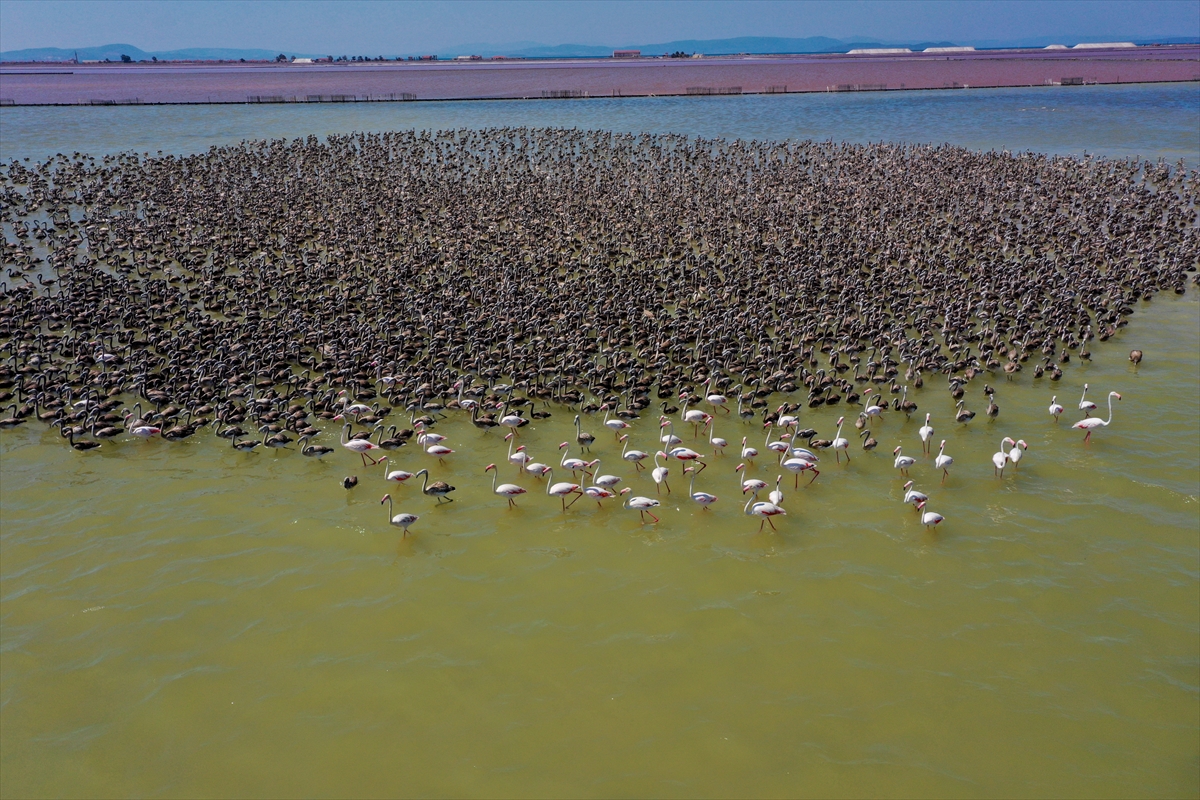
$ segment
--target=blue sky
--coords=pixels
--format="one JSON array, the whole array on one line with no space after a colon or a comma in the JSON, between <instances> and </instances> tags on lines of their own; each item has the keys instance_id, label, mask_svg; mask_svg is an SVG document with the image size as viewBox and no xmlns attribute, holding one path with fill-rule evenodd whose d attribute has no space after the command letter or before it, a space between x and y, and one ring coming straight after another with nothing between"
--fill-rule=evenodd
<instances>
[{"instance_id":1,"label":"blue sky","mask_svg":"<svg viewBox=\"0 0 1200 800\"><path fill-rule=\"evenodd\" d=\"M3 0L0 4L0 51L34 47L78 47L120 42L155 51L192 47L268 48L295 51L364 54L386 54L416 50L443 51L471 43L626 44L741 36L828 37L866 37L891 41L1016 39L1063 35L1102 39L1200 35L1200 0L828 0L745 0L736 3L717 0L626 0L557 2L542 0L419 2L295 0L84 0Z\"/></svg>"}]
</instances>

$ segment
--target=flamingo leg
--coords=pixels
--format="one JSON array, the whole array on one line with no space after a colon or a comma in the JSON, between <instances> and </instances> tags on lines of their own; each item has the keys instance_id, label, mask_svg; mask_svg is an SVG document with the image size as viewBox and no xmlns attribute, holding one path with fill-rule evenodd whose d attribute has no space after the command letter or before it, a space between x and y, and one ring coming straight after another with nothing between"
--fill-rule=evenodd
<instances>
[{"instance_id":1,"label":"flamingo leg","mask_svg":"<svg viewBox=\"0 0 1200 800\"><path fill-rule=\"evenodd\" d=\"M777 531L770 517L766 517L765 519L770 525L773 531Z\"/></svg>"},{"instance_id":2,"label":"flamingo leg","mask_svg":"<svg viewBox=\"0 0 1200 800\"><path fill-rule=\"evenodd\" d=\"M814 474L812 478L809 485L816 479L819 474L819 471L814 468L813 470Z\"/></svg>"},{"instance_id":3,"label":"flamingo leg","mask_svg":"<svg viewBox=\"0 0 1200 800\"><path fill-rule=\"evenodd\" d=\"M766 520L765 516L762 521L760 523L760 528L759 533L762 533Z\"/></svg>"},{"instance_id":4,"label":"flamingo leg","mask_svg":"<svg viewBox=\"0 0 1200 800\"><path fill-rule=\"evenodd\" d=\"M576 497L572 501L572 503L565 506L564 511L568 508L574 505L574 503L578 501L579 498L583 496L583 492L578 492L580 493L576 493ZM565 495L564 497L564 504L565 502Z\"/></svg>"},{"instance_id":5,"label":"flamingo leg","mask_svg":"<svg viewBox=\"0 0 1200 800\"><path fill-rule=\"evenodd\" d=\"M794 474L794 489L798 489L798 484L799 472L798 472Z\"/></svg>"},{"instance_id":6,"label":"flamingo leg","mask_svg":"<svg viewBox=\"0 0 1200 800\"><path fill-rule=\"evenodd\" d=\"M647 511L646 513L653 519L655 523L656 523L660 522L659 518L652 513L652 512Z\"/></svg>"},{"instance_id":7,"label":"flamingo leg","mask_svg":"<svg viewBox=\"0 0 1200 800\"><path fill-rule=\"evenodd\" d=\"M943 485L947 476L948 478L948 471L944 470L943 478L941 482Z\"/></svg>"},{"instance_id":8,"label":"flamingo leg","mask_svg":"<svg viewBox=\"0 0 1200 800\"><path fill-rule=\"evenodd\" d=\"M671 492L669 485L669 483L668 485L664 479L663 484L664 485L665 485L667 489L668 493L672 493Z\"/></svg>"}]
</instances>

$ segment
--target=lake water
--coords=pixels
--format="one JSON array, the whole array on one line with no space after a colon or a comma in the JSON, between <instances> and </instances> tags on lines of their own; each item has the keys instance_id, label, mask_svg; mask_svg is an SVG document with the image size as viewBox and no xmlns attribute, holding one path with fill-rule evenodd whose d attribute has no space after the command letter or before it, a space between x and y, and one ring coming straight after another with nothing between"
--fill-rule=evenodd
<instances>
[{"instance_id":1,"label":"lake water","mask_svg":"<svg viewBox=\"0 0 1200 800\"><path fill-rule=\"evenodd\" d=\"M1129 326L1054 383L1025 369L1014 381L993 380L1001 416L989 422L977 381L966 398L980 416L960 427L947 391L934 380L913 394L919 415L888 414L873 427L880 447L838 464L826 453L817 482L798 491L784 478L786 516L761 535L735 485L736 452L713 456L695 485L721 498L707 513L690 501L676 461L657 525L641 524L635 512L582 500L564 514L542 485L506 466L504 441L455 415L437 427L456 451L443 467L411 446L392 453L406 470L424 466L459 488L440 508L413 486L393 486L341 448L320 462L291 451L240 453L206 433L178 443L118 440L81 454L36 421L0 434L0 793L4 796L165 796L1196 796L1200 779L1200 292L1140 302ZM0 111L4 158L128 149L190 151L243 138L403 126L566 125L768 138L894 139L1199 161L1197 85L814 96L271 107L11 109ZM912 477L947 522L927 532L902 497L891 448L920 455L917 429L926 410L955 461L944 487L928 458L919 458ZM1070 426L1084 381L1097 401L1119 390L1112 424L1085 447ZM523 428L521 440L538 460L557 462L557 443L573 438L570 412L556 407L552 418ZM599 418L586 417L601 465L640 495L656 496L651 479L628 468ZM1029 442L1020 469L995 478L990 458L1004 435ZM512 511L492 493L484 465L529 488ZM389 488L400 510L422 516L404 540L378 501ZM761 442L762 428L719 416L716 436ZM832 435L839 408L801 411L802 424ZM634 422L633 446L651 450L658 427L650 417ZM772 483L779 470L759 457L749 472ZM1046 411L1053 393L1069 410L1057 424ZM1136 369L1125 357L1133 346L1147 355Z\"/></svg>"}]
</instances>

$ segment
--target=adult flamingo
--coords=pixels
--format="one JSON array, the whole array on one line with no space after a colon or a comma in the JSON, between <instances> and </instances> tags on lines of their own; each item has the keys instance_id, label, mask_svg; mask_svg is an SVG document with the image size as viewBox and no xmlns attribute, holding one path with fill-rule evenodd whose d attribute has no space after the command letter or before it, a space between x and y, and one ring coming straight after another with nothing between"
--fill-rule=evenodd
<instances>
[{"instance_id":1,"label":"adult flamingo","mask_svg":"<svg viewBox=\"0 0 1200 800\"><path fill-rule=\"evenodd\" d=\"M992 459L994 466L994 474L1003 477L1003 471L1008 459L1008 454L1005 450L1005 445L1015 444L1014 440L1008 437L1004 437L1001 442L999 452L993 454Z\"/></svg>"},{"instance_id":2,"label":"adult flamingo","mask_svg":"<svg viewBox=\"0 0 1200 800\"><path fill-rule=\"evenodd\" d=\"M729 415L730 409L726 406L727 398L723 395L714 391L710 394L706 394L706 399L709 404L713 406L715 412L718 407L722 408ZM708 389L713 383L713 379L711 376L705 381L706 393Z\"/></svg>"},{"instance_id":3,"label":"adult flamingo","mask_svg":"<svg viewBox=\"0 0 1200 800\"><path fill-rule=\"evenodd\" d=\"M770 524L773 531L777 530L774 525L771 517L779 515L786 515L786 511L782 507L767 501L758 501L757 496L757 491L755 491L752 497L746 503L743 510L745 515L754 516L759 516L761 519L759 532L761 533L765 524Z\"/></svg>"},{"instance_id":4,"label":"adult flamingo","mask_svg":"<svg viewBox=\"0 0 1200 800\"><path fill-rule=\"evenodd\" d=\"M666 458L667 454L661 450L655 453L654 459L655 467L652 471L651 476L656 485L656 494L660 491L659 486L666 485L669 494L671 490L666 482L669 472L669 468L659 465L658 461L659 457Z\"/></svg>"},{"instance_id":5,"label":"adult flamingo","mask_svg":"<svg viewBox=\"0 0 1200 800\"><path fill-rule=\"evenodd\" d=\"M745 461L749 461L758 456L758 451L756 448L747 445L747 437L743 437L742 442L741 458Z\"/></svg>"},{"instance_id":6,"label":"adult flamingo","mask_svg":"<svg viewBox=\"0 0 1200 800\"><path fill-rule=\"evenodd\" d=\"M934 527L944 521L944 517L938 513L924 510L926 506L926 501L922 500L916 506L919 512L923 512L921 518L922 522L927 528Z\"/></svg>"},{"instance_id":7,"label":"adult flamingo","mask_svg":"<svg viewBox=\"0 0 1200 800\"><path fill-rule=\"evenodd\" d=\"M607 403L604 404L605 416L602 424L606 427L613 431L618 441L620 441L621 431L632 426L622 420L617 418L609 418L610 409Z\"/></svg>"},{"instance_id":8,"label":"adult flamingo","mask_svg":"<svg viewBox=\"0 0 1200 800\"><path fill-rule=\"evenodd\" d=\"M610 499L619 496L604 486L593 484L582 489L583 493L590 498L596 500L598 507L602 507L602 500Z\"/></svg>"},{"instance_id":9,"label":"adult flamingo","mask_svg":"<svg viewBox=\"0 0 1200 800\"><path fill-rule=\"evenodd\" d=\"M783 453L787 452L790 446L788 442L781 439L773 442L769 439L773 423L769 422L764 426L767 430L765 445L766 448L774 452Z\"/></svg>"},{"instance_id":10,"label":"adult flamingo","mask_svg":"<svg viewBox=\"0 0 1200 800\"><path fill-rule=\"evenodd\" d=\"M1094 418L1089 417L1079 421L1072 425L1073 429L1085 430L1087 432L1084 441L1085 444L1089 442L1093 430L1102 427L1106 427L1111 424L1113 414L1112 401L1114 397L1118 400L1121 400L1121 395L1115 391L1108 394L1108 403L1109 415L1107 420L1102 420L1098 417Z\"/></svg>"},{"instance_id":11,"label":"adult flamingo","mask_svg":"<svg viewBox=\"0 0 1200 800\"><path fill-rule=\"evenodd\" d=\"M525 445L520 445L514 453L512 447L514 442L513 433L505 434L505 439L509 442L507 460L516 466L519 474L524 465L533 459L525 451Z\"/></svg>"},{"instance_id":12,"label":"adult flamingo","mask_svg":"<svg viewBox=\"0 0 1200 800\"><path fill-rule=\"evenodd\" d=\"M507 498L509 507L516 507L514 497L526 493L526 489L514 484L501 484L497 487L498 470L493 476L493 484L492 489L493 493ZM486 466L484 472L496 470L496 466L494 463Z\"/></svg>"},{"instance_id":13,"label":"adult flamingo","mask_svg":"<svg viewBox=\"0 0 1200 800\"><path fill-rule=\"evenodd\" d=\"M661 520L648 509L660 507L660 503L658 500L641 496L634 496L624 502L623 507L627 509L638 510L641 516L641 520L644 524L646 514L650 516L652 520L657 524ZM622 496L633 491L628 486L619 492Z\"/></svg>"},{"instance_id":14,"label":"adult flamingo","mask_svg":"<svg viewBox=\"0 0 1200 800\"><path fill-rule=\"evenodd\" d=\"M571 471L574 478L576 472L582 471L586 474L589 463L581 459L573 458L569 458L569 442L564 442L559 445L559 449L564 451L560 462L560 466Z\"/></svg>"},{"instance_id":15,"label":"adult flamingo","mask_svg":"<svg viewBox=\"0 0 1200 800\"><path fill-rule=\"evenodd\" d=\"M841 433L844 421L844 417L840 417L838 421L838 430L832 442L831 446L835 451L835 455L840 464L840 454L843 450L846 452L848 463L850 459L848 448L849 443L847 438L842 437Z\"/></svg>"},{"instance_id":16,"label":"adult flamingo","mask_svg":"<svg viewBox=\"0 0 1200 800\"><path fill-rule=\"evenodd\" d=\"M703 458L702 454L683 446L678 446L667 451L667 456L682 461L698 461ZM707 466L703 464L702 469Z\"/></svg>"},{"instance_id":17,"label":"adult flamingo","mask_svg":"<svg viewBox=\"0 0 1200 800\"><path fill-rule=\"evenodd\" d=\"M409 513L402 513L393 515L394 509L392 503L392 498L390 494L385 494L379 503L387 502L389 507L388 512L388 520L390 524L402 528L404 537L408 536L408 528L413 524L419 520L420 516Z\"/></svg>"},{"instance_id":18,"label":"adult flamingo","mask_svg":"<svg viewBox=\"0 0 1200 800\"><path fill-rule=\"evenodd\" d=\"M1059 417L1064 411L1064 407L1060 404L1058 404L1056 396L1052 396L1051 403L1048 409L1049 413L1053 416L1056 423L1059 421Z\"/></svg>"},{"instance_id":19,"label":"adult flamingo","mask_svg":"<svg viewBox=\"0 0 1200 800\"><path fill-rule=\"evenodd\" d=\"M660 417L660 430L664 428L668 429L667 434L660 436L660 440L664 449L682 444L682 439L674 434L673 429L673 421L665 417Z\"/></svg>"},{"instance_id":20,"label":"adult flamingo","mask_svg":"<svg viewBox=\"0 0 1200 800\"><path fill-rule=\"evenodd\" d=\"M444 457L455 452L453 449L440 444L431 444L424 449L427 454L438 458L440 464L444 464Z\"/></svg>"},{"instance_id":21,"label":"adult flamingo","mask_svg":"<svg viewBox=\"0 0 1200 800\"><path fill-rule=\"evenodd\" d=\"M915 509L917 504L927 501L928 497L923 493L915 489L913 480L909 480L904 484L905 494L902 502L909 504L913 504Z\"/></svg>"},{"instance_id":22,"label":"adult flamingo","mask_svg":"<svg viewBox=\"0 0 1200 800\"><path fill-rule=\"evenodd\" d=\"M562 509L564 513L569 506L565 503L565 497L570 494L574 493L578 495L572 502L571 506L578 500L578 496L582 496L579 485L568 482L562 482L554 483L548 482L547 487L547 495L560 497L562 504ZM552 468L548 472L549 476L552 477Z\"/></svg>"},{"instance_id":23,"label":"adult flamingo","mask_svg":"<svg viewBox=\"0 0 1200 800\"><path fill-rule=\"evenodd\" d=\"M725 439L714 436L715 426L714 424L710 422L709 427L709 441L715 452L723 455L723 449L729 444Z\"/></svg>"},{"instance_id":24,"label":"adult flamingo","mask_svg":"<svg viewBox=\"0 0 1200 800\"><path fill-rule=\"evenodd\" d=\"M687 411L687 398L685 398L681 412L681 417L684 422L692 424L694 432L694 438L698 438L698 431L701 424L707 425L712 419L711 415L697 409Z\"/></svg>"},{"instance_id":25,"label":"adult flamingo","mask_svg":"<svg viewBox=\"0 0 1200 800\"><path fill-rule=\"evenodd\" d=\"M809 455L801 454L788 457L786 453L781 457L780 466L794 474L794 489L798 489L799 474L807 470L814 472L812 479L810 479L810 485L820 474L816 466L816 462Z\"/></svg>"},{"instance_id":26,"label":"adult flamingo","mask_svg":"<svg viewBox=\"0 0 1200 800\"><path fill-rule=\"evenodd\" d=\"M765 482L756 478L748 478L742 479L740 474L745 468L745 464L740 464L735 468L735 472L739 477L739 487L743 494L748 491L758 491L768 487Z\"/></svg>"},{"instance_id":27,"label":"adult flamingo","mask_svg":"<svg viewBox=\"0 0 1200 800\"><path fill-rule=\"evenodd\" d=\"M939 453L935 460L935 468L943 470L943 478L941 482L943 485L948 474L948 467L952 465L954 461L952 457L944 453L946 440L942 440L940 446Z\"/></svg>"},{"instance_id":28,"label":"adult flamingo","mask_svg":"<svg viewBox=\"0 0 1200 800\"><path fill-rule=\"evenodd\" d=\"M622 459L633 463L636 470L640 471L645 469L640 462L649 456L648 454L639 450L628 450L628 434L621 436L619 441L625 442L622 452Z\"/></svg>"},{"instance_id":29,"label":"adult flamingo","mask_svg":"<svg viewBox=\"0 0 1200 800\"><path fill-rule=\"evenodd\" d=\"M352 426L350 422L346 422L343 427L340 444L345 448L360 455L363 461L363 465L366 466L369 459L371 466L379 464L379 460L367 455L370 451L382 449L377 445L365 439L349 439L348 434Z\"/></svg>"},{"instance_id":30,"label":"adult flamingo","mask_svg":"<svg viewBox=\"0 0 1200 800\"><path fill-rule=\"evenodd\" d=\"M1023 456L1024 451L1028 449L1027 443L1023 440L1017 440L1017 441L1010 450L1008 454L1009 461L1014 465L1015 470L1018 466L1020 461Z\"/></svg>"},{"instance_id":31,"label":"adult flamingo","mask_svg":"<svg viewBox=\"0 0 1200 800\"><path fill-rule=\"evenodd\" d=\"M768 495L768 500L778 506L782 507L784 496L780 486L782 476L777 474L777 479L775 487Z\"/></svg>"},{"instance_id":32,"label":"adult flamingo","mask_svg":"<svg viewBox=\"0 0 1200 800\"><path fill-rule=\"evenodd\" d=\"M1085 383L1079 404L1079 410L1084 411L1085 417L1090 417L1090 412L1096 409L1096 405L1094 402L1086 400L1086 395L1089 388L1089 384Z\"/></svg>"},{"instance_id":33,"label":"adult flamingo","mask_svg":"<svg viewBox=\"0 0 1200 800\"><path fill-rule=\"evenodd\" d=\"M619 476L611 475L601 475L593 478L593 484L608 488L616 485L622 480ZM593 476L596 471L596 467L600 462L599 458L587 463L590 469L591 467Z\"/></svg>"},{"instance_id":34,"label":"adult flamingo","mask_svg":"<svg viewBox=\"0 0 1200 800\"><path fill-rule=\"evenodd\" d=\"M906 478L908 475L908 468L912 466L915 462L914 458L902 455L902 446L897 446L893 452L895 456L894 467L900 471Z\"/></svg>"},{"instance_id":35,"label":"adult flamingo","mask_svg":"<svg viewBox=\"0 0 1200 800\"><path fill-rule=\"evenodd\" d=\"M398 483L402 483L414 477L414 474L403 470L390 471L390 458L385 458L381 461L385 466L385 480Z\"/></svg>"},{"instance_id":36,"label":"adult flamingo","mask_svg":"<svg viewBox=\"0 0 1200 800\"><path fill-rule=\"evenodd\" d=\"M694 489L694 483L696 476L696 471L694 467L686 467L684 473L692 473L689 485L689 494L692 500L702 506L703 510L707 511L709 505L717 502L718 498L716 495L700 491L699 492Z\"/></svg>"},{"instance_id":37,"label":"adult flamingo","mask_svg":"<svg viewBox=\"0 0 1200 800\"><path fill-rule=\"evenodd\" d=\"M928 454L931 447L930 442L931 438L934 433L934 429L931 424L931 413L926 413L925 423L918 431L922 444L922 450L924 454Z\"/></svg>"}]
</instances>

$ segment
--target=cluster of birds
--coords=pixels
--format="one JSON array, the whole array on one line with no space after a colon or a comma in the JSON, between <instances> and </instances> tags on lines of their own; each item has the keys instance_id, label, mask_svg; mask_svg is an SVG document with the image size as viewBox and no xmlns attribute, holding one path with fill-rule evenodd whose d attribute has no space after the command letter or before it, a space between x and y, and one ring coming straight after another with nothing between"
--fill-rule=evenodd
<instances>
[{"instance_id":1,"label":"cluster of birds","mask_svg":"<svg viewBox=\"0 0 1200 800\"><path fill-rule=\"evenodd\" d=\"M957 404L956 419L970 419L965 390L975 380L1060 379L1072 359L1090 359L1090 341L1110 339L1127 322L1135 304L1163 289L1183 293L1200 260L1195 204L1200 176L1182 165L910 145L735 141L551 129L494 128L430 133L407 131L244 143L192 155L69 155L0 165L0 217L5 275L0 280L0 403L12 401L3 428L39 419L81 451L118 436L183 440L209 427L239 451L299 445L306 456L321 455L319 420L349 421L343 440L396 448L417 437L425 450L438 414L461 408L479 428L526 424L563 406L624 423L684 397L693 407L709 395L737 397L738 414L781 428L802 406L847 405L912 413L910 395L938 376ZM386 424L399 409L409 414L409 427ZM1001 413L989 385L987 416Z\"/></svg>"}]
</instances>

